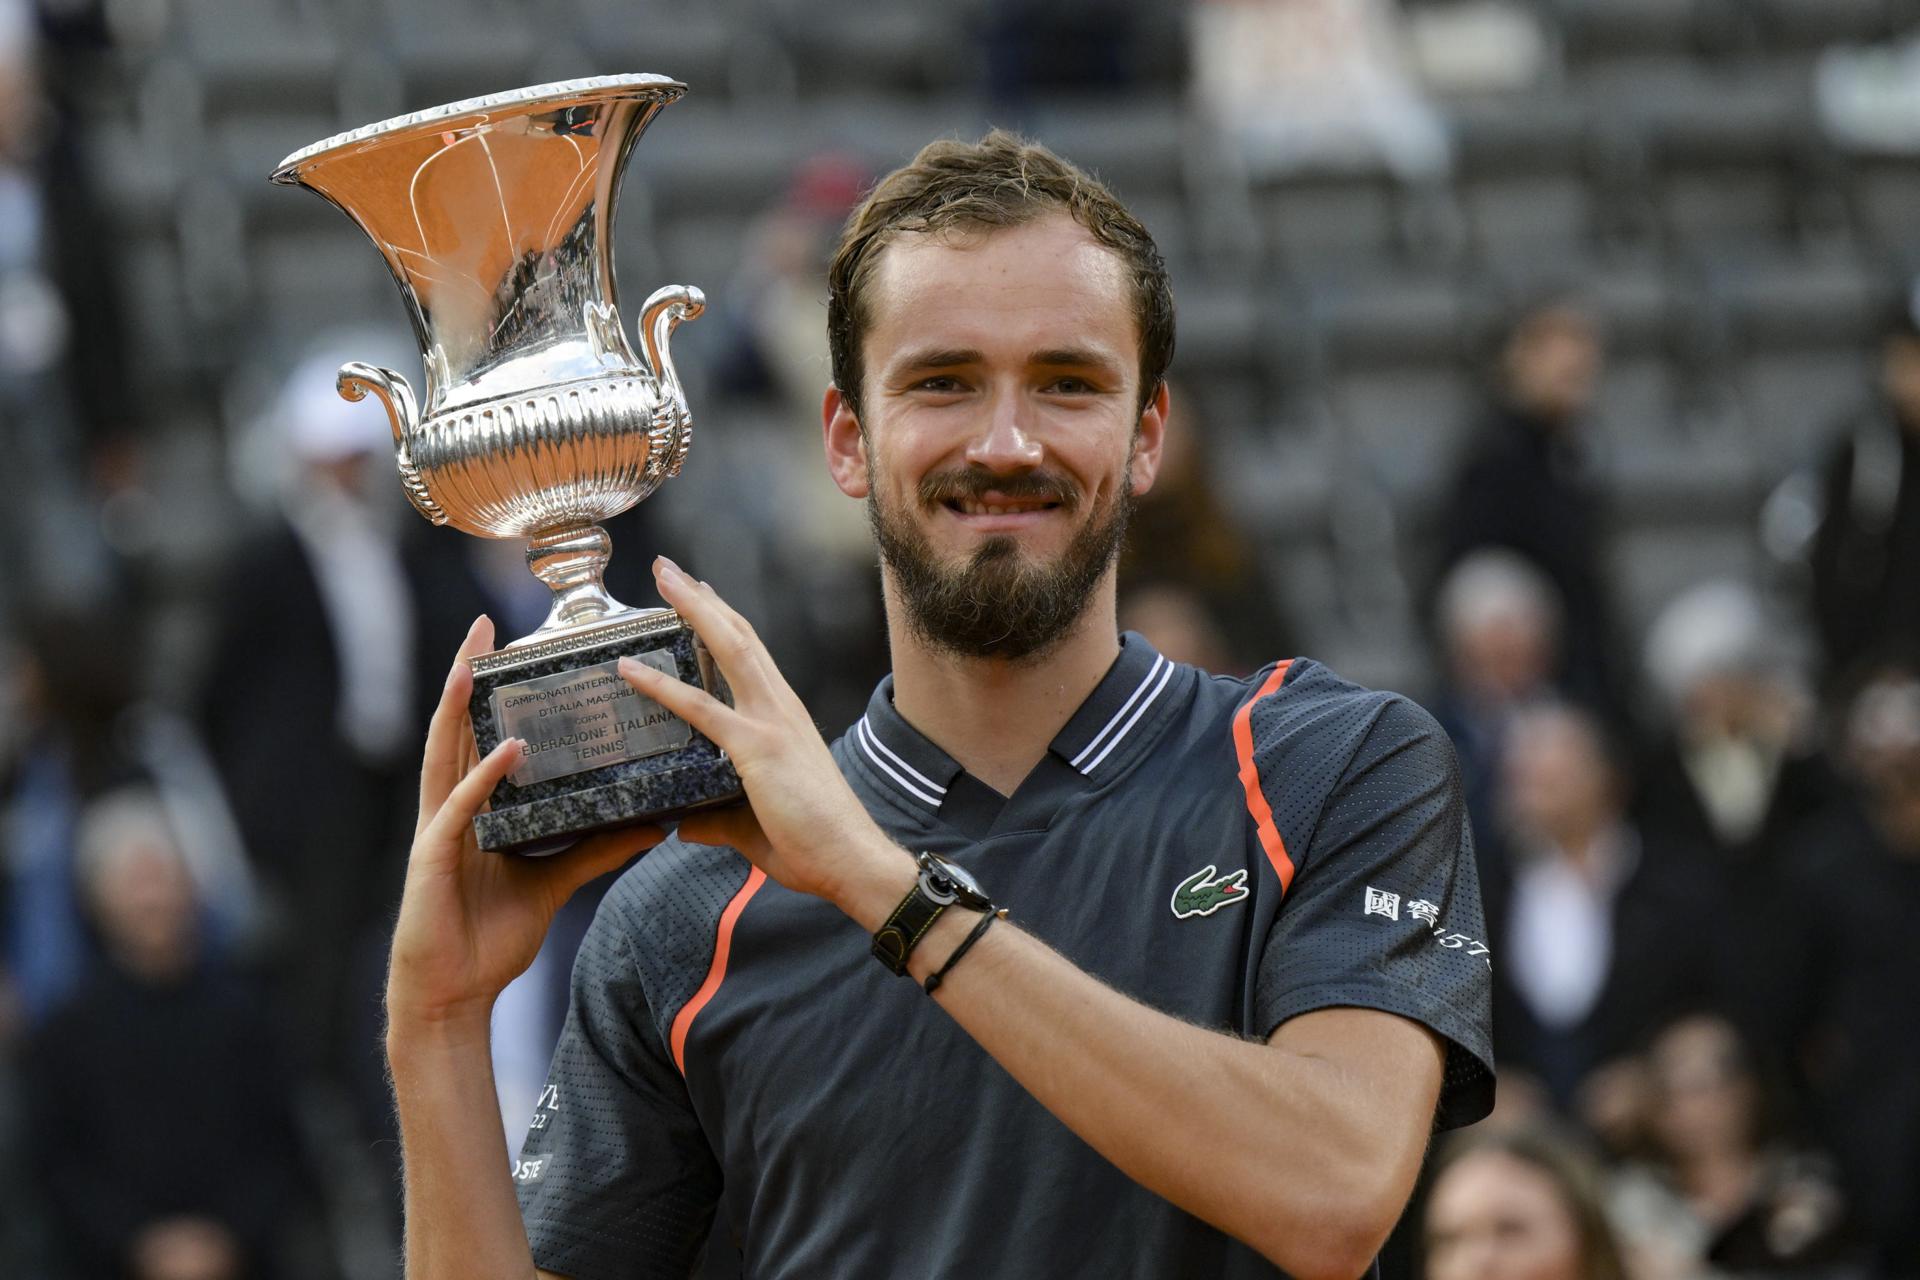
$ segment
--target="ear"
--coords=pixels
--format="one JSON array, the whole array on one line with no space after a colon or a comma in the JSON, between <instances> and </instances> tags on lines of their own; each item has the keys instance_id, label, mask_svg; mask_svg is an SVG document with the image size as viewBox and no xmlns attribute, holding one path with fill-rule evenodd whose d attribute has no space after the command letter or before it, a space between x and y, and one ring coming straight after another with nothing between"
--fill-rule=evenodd
<instances>
[{"instance_id":1,"label":"ear","mask_svg":"<svg viewBox=\"0 0 1920 1280\"><path fill-rule=\"evenodd\" d=\"M838 388L830 385L825 392L822 411L824 447L830 474L841 491L851 498L864 499L871 488L863 432L852 408Z\"/></svg>"},{"instance_id":2,"label":"ear","mask_svg":"<svg viewBox=\"0 0 1920 1280\"><path fill-rule=\"evenodd\" d=\"M1168 382L1162 380L1153 396L1142 411L1135 440L1130 475L1133 491L1137 495L1144 495L1152 488L1160 464L1170 403Z\"/></svg>"}]
</instances>

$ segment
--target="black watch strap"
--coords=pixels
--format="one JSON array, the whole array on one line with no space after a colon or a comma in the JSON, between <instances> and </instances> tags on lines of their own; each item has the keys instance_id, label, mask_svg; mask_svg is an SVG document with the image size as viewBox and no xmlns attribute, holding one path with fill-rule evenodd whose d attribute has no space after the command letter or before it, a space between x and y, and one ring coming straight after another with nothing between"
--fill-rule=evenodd
<instances>
[{"instance_id":1,"label":"black watch strap","mask_svg":"<svg viewBox=\"0 0 1920 1280\"><path fill-rule=\"evenodd\" d=\"M936 901L927 895L917 881L915 886L872 937L872 953L896 976L906 972L908 961L913 949L950 904Z\"/></svg>"}]
</instances>

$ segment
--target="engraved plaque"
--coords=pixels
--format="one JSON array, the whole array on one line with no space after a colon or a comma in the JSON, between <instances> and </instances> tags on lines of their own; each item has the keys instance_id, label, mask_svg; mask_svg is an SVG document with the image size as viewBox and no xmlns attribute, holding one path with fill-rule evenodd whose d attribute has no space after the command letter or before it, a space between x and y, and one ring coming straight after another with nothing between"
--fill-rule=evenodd
<instances>
[{"instance_id":1,"label":"engraved plaque","mask_svg":"<svg viewBox=\"0 0 1920 1280\"><path fill-rule=\"evenodd\" d=\"M524 743L521 763L509 777L513 785L524 786L685 746L691 740L692 727L653 700L636 693L618 673L616 662L608 662L500 687L492 695L493 710L502 737L519 737ZM639 661L678 678L672 651L657 649L633 656Z\"/></svg>"}]
</instances>

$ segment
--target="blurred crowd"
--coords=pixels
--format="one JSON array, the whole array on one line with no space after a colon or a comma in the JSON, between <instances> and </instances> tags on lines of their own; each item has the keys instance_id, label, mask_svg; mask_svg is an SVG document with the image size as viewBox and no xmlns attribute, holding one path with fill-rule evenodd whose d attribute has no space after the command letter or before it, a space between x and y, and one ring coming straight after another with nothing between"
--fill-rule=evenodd
<instances>
[{"instance_id":1,"label":"blurred crowd","mask_svg":"<svg viewBox=\"0 0 1920 1280\"><path fill-rule=\"evenodd\" d=\"M383 949L407 844L421 726L460 634L484 610L508 637L533 630L547 606L517 547L431 530L404 507L381 414L337 397L332 372L348 358L411 368L407 345L386 332L314 333L280 365L252 425L229 440L233 537L206 592L183 605L147 553L172 513L154 498L137 407L125 396L118 274L74 165L85 113L61 96L63 69L110 39L109 5L1 3L0 14L0 1276L34 1278L371 1280L394 1272L394 1153L380 1045ZM1782 491L1807 513L1768 580L1702 580L1635 627L1612 579L1613 498L1592 441L1609 356L1605 321L1577 288L1516 299L1484 361L1484 397L1411 566L1436 680L1417 694L1453 735L1471 808L1495 965L1499 1105L1494 1117L1442 1144L1382 1265L1388 1277L1920 1276L1920 616L1920 311L1896 286L1856 409ZM613 594L645 601L645 550L669 550L724 585L732 581L830 736L855 715L886 663L872 552L858 506L825 499L813 430L824 373L822 264L835 229L872 175L861 161L831 152L808 160L748 231L705 377L718 404L756 404L787 426L725 483L766 496L690 552L648 503L614 524ZM1160 482L1139 500L1123 565L1121 619L1176 658L1239 673L1289 653L1312 628L1287 615L1271 545L1236 506L1206 397L1181 384ZM1193 36L1223 123L1268 167L1360 146L1413 174L1435 164L1433 120L1393 84L1378 33L1392 6L1354 3L1349 57L1274 74L1299 49L1287 23L1213 5ZM1003 4L981 31L982 65L997 101L1125 90L1129 67L1098 7ZM567 967L596 895L588 890L496 1013L497 1073L508 1132L526 1123L562 1016ZM155 664L153 638L186 612L195 663ZM1333 110L1342 88L1385 78L1367 111Z\"/></svg>"}]
</instances>

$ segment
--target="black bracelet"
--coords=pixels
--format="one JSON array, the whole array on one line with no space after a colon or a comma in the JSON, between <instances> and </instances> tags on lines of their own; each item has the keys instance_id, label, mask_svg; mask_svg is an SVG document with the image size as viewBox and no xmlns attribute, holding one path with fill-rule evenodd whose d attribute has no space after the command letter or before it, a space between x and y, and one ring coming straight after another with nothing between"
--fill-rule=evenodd
<instances>
[{"instance_id":1,"label":"black bracelet","mask_svg":"<svg viewBox=\"0 0 1920 1280\"><path fill-rule=\"evenodd\" d=\"M986 913L956 948L941 967L924 982L924 989L930 995L934 993L952 968L987 930L995 920L1006 915L1003 909Z\"/></svg>"}]
</instances>

